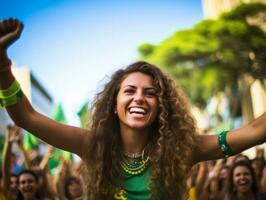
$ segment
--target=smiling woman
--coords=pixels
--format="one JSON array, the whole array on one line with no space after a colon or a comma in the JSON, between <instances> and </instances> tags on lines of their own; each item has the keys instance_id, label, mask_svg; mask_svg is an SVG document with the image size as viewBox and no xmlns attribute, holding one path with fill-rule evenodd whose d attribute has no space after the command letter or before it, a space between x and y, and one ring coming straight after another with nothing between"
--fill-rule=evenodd
<instances>
[{"instance_id":1,"label":"smiling woman","mask_svg":"<svg viewBox=\"0 0 266 200\"><path fill-rule=\"evenodd\" d=\"M173 80L154 65L143 61L136 62L114 73L110 80L96 96L92 106L92 113L91 126L87 129L70 126L59 123L45 116L34 109L23 93L19 84L15 79L10 68L11 62L7 55L7 48L20 37L23 27L22 23L15 19L8 19L0 22L0 105L6 108L10 116L17 125L36 135L44 141L58 148L75 153L81 157L86 164L87 174L86 178L87 188L87 195L90 200L117 199L130 200L137 199L141 200L158 199L183 199L187 193L186 182L190 169L195 163L205 160L227 157L260 143L265 142L266 138L266 113L260 117L244 127L236 130L224 131L219 135L196 135L195 121L190 112L186 99Z\"/></svg>"},{"instance_id":2,"label":"smiling woman","mask_svg":"<svg viewBox=\"0 0 266 200\"><path fill-rule=\"evenodd\" d=\"M128 199L150 199L151 195L160 199L162 194L154 184L149 184L149 182L158 182L165 192L166 190L165 198L172 198L182 193L185 188L185 181L189 166L190 160L181 158L188 158L195 146L195 128L193 119L189 113L188 109L181 93L177 93L174 82L153 65L146 62L140 61L132 64L125 68L118 71L112 75L111 80L97 96L92 107L93 115L92 119L93 123L91 128L92 142L87 151L89 156L84 159L88 161L87 167L95 169L95 175L89 176L88 184L91 191L95 191L102 187L93 184L103 173L93 166L99 158L104 162L108 160L108 165L102 163L100 168L104 171L106 176L112 183L105 186L109 196L112 196L112 192L117 190L117 193ZM176 121L179 121L182 125L183 131ZM156 187L156 189L152 189L152 194L148 187ZM175 170L167 172L171 167ZM161 167L163 162L166 167ZM98 143L97 140L104 140ZM185 172L180 174L181 171Z\"/></svg>"},{"instance_id":3,"label":"smiling woman","mask_svg":"<svg viewBox=\"0 0 266 200\"><path fill-rule=\"evenodd\" d=\"M228 194L227 195L226 200L248 199L253 200L266 200L266 195L261 193L260 194L259 188L257 184L258 183L256 179L255 173L252 167L248 161L237 161L231 168L229 174Z\"/></svg>"},{"instance_id":4,"label":"smiling woman","mask_svg":"<svg viewBox=\"0 0 266 200\"><path fill-rule=\"evenodd\" d=\"M64 194L67 199L68 200L74 200L81 199L83 194L83 190L81 180L77 177L72 176L67 178L66 178L64 182Z\"/></svg>"},{"instance_id":5,"label":"smiling woman","mask_svg":"<svg viewBox=\"0 0 266 200\"><path fill-rule=\"evenodd\" d=\"M38 188L38 178L36 174L33 171L29 170L25 170L21 172L20 173L18 176L18 187L19 191L17 200L26 200L28 199L35 200L39 199L39 195L37 190Z\"/></svg>"}]
</instances>

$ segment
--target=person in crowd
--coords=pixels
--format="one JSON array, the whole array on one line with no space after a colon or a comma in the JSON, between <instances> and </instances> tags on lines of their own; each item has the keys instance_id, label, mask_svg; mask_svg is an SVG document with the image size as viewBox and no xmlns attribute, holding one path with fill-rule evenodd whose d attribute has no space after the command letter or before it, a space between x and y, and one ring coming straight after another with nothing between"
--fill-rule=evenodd
<instances>
[{"instance_id":1,"label":"person in crowd","mask_svg":"<svg viewBox=\"0 0 266 200\"><path fill-rule=\"evenodd\" d=\"M24 170L20 172L18 176L18 186L19 192L17 198L17 200L39 200L41 199L40 195L38 191L38 176L31 170Z\"/></svg>"},{"instance_id":2,"label":"person in crowd","mask_svg":"<svg viewBox=\"0 0 266 200\"><path fill-rule=\"evenodd\" d=\"M229 174L228 193L225 199L228 200L265 200L266 196L259 191L259 188L257 184L255 173L250 163L251 162L243 161L239 161L234 163L230 170Z\"/></svg>"},{"instance_id":3,"label":"person in crowd","mask_svg":"<svg viewBox=\"0 0 266 200\"><path fill-rule=\"evenodd\" d=\"M76 163L78 164L78 166L74 164L74 163L67 160L63 160L58 167L57 170L56 174L54 178L54 184L55 192L60 200L76 199L81 199L83 198L84 190L84 182L82 177L83 173L82 174L82 169L78 169L80 168L80 163Z\"/></svg>"},{"instance_id":4,"label":"person in crowd","mask_svg":"<svg viewBox=\"0 0 266 200\"><path fill-rule=\"evenodd\" d=\"M261 180L263 177L263 170L265 165L266 167L264 156L264 149L260 147L257 147L256 150L256 156L255 158L251 160L251 165L253 168L255 173L256 179L258 182L259 187L262 188L263 186L264 185L260 185L261 181Z\"/></svg>"},{"instance_id":5,"label":"person in crowd","mask_svg":"<svg viewBox=\"0 0 266 200\"><path fill-rule=\"evenodd\" d=\"M7 137L5 141L5 146L3 156L3 166L2 170L4 175L3 178L4 192L8 200L17 199L19 194L18 186L19 180L18 175L14 174L11 164L12 164L11 159L12 161L12 145L16 143L24 159L24 169L30 170L34 170L35 175L38 176L38 186L40 195L38 196L45 197L51 197L47 178L45 169L41 169L36 166L32 166L31 162L28 158L27 152L23 146L20 135L21 130L19 127L12 125L8 125L7 128ZM38 174L35 173L38 172Z\"/></svg>"},{"instance_id":6,"label":"person in crowd","mask_svg":"<svg viewBox=\"0 0 266 200\"><path fill-rule=\"evenodd\" d=\"M206 188L205 185L208 179L208 171L207 169L208 161L204 161L206 162L201 162L196 165L193 166L191 171L190 176L188 180L189 196L188 200L199 200L206 199L208 195L209 197L209 192Z\"/></svg>"},{"instance_id":7,"label":"person in crowd","mask_svg":"<svg viewBox=\"0 0 266 200\"><path fill-rule=\"evenodd\" d=\"M52 199L56 197L57 195L53 188L53 179L51 171L49 168L49 162L48 162L52 155L54 151L54 148L50 146L48 146L47 149L47 151L43 157L42 157L38 155L39 159L37 160L39 160L36 164L36 159L33 160L34 164L31 169L33 170L38 177L39 182L38 180L39 193L41 197L46 198ZM38 166L37 164L38 162Z\"/></svg>"},{"instance_id":8,"label":"person in crowd","mask_svg":"<svg viewBox=\"0 0 266 200\"><path fill-rule=\"evenodd\" d=\"M0 169L0 200L6 200L6 197L3 190L3 183L2 176L2 172Z\"/></svg>"},{"instance_id":9,"label":"person in crowd","mask_svg":"<svg viewBox=\"0 0 266 200\"><path fill-rule=\"evenodd\" d=\"M12 171L12 158L14 158L14 156L12 156L12 148L13 144L17 142L19 139L20 130L17 126L8 125L7 128L7 133L6 135L4 148L3 155L3 164L2 168L3 178L3 189L4 193L8 200L14 200L17 198L18 192L18 177Z\"/></svg>"},{"instance_id":10,"label":"person in crowd","mask_svg":"<svg viewBox=\"0 0 266 200\"><path fill-rule=\"evenodd\" d=\"M245 161L250 162L250 160L248 156L247 155L239 154L235 156L234 162L243 161L241 160Z\"/></svg>"},{"instance_id":11,"label":"person in crowd","mask_svg":"<svg viewBox=\"0 0 266 200\"><path fill-rule=\"evenodd\" d=\"M201 162L200 165L201 166L196 179L201 180L196 182L195 186L197 199L202 200L223 200L225 195L225 191L227 190L227 171L223 171L228 167L224 165L224 159L220 159L213 163L209 161Z\"/></svg>"},{"instance_id":12,"label":"person in crowd","mask_svg":"<svg viewBox=\"0 0 266 200\"><path fill-rule=\"evenodd\" d=\"M223 159L219 159L221 160L217 160L214 167L212 172L213 174L211 178L210 179L210 196L213 198L211 199L219 200L223 200L227 191L228 175L228 170L229 167L225 165L225 160Z\"/></svg>"},{"instance_id":13,"label":"person in crowd","mask_svg":"<svg viewBox=\"0 0 266 200\"><path fill-rule=\"evenodd\" d=\"M81 180L77 177L71 176L66 179L64 183L64 194L67 200L77 200L82 199L83 195L83 188Z\"/></svg>"},{"instance_id":14,"label":"person in crowd","mask_svg":"<svg viewBox=\"0 0 266 200\"><path fill-rule=\"evenodd\" d=\"M110 80L96 96L92 106L92 113L91 126L87 129L61 124L45 116L34 109L23 93L11 70L11 61L8 56L7 51L8 47L20 37L24 25L19 20L10 18L0 22L0 91L1 105L6 108L10 116L17 125L32 133L46 142L58 148L72 152L80 156L86 164L87 174L86 179L88 199L181 199L186 196L187 192L186 182L191 166L201 161L216 159L233 155L255 145L265 142L266 138L266 113L249 124L236 130L224 131L218 135L196 135L196 128L195 121L189 110L188 102L181 91L177 87L174 81L157 67L147 62L139 61L117 71L111 76Z\"/></svg>"},{"instance_id":15,"label":"person in crowd","mask_svg":"<svg viewBox=\"0 0 266 200\"><path fill-rule=\"evenodd\" d=\"M265 165L263 170L262 173L262 177L260 183L261 189L263 193L266 193L266 165Z\"/></svg>"}]
</instances>

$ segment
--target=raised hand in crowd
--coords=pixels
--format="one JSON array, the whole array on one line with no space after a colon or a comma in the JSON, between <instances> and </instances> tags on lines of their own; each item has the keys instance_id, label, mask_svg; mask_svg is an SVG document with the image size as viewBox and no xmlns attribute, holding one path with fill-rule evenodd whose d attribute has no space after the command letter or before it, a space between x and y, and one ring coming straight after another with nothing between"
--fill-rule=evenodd
<instances>
[{"instance_id":1,"label":"raised hand in crowd","mask_svg":"<svg viewBox=\"0 0 266 200\"><path fill-rule=\"evenodd\" d=\"M18 187L17 182L18 184L18 179L16 175L12 173L12 149L12 145L19 140L20 134L20 128L16 126L10 125L8 125L6 130L7 130L4 148L3 153L3 164L2 168L3 180L3 190L6 197L10 200L16 199L18 194Z\"/></svg>"},{"instance_id":2,"label":"raised hand in crowd","mask_svg":"<svg viewBox=\"0 0 266 200\"><path fill-rule=\"evenodd\" d=\"M225 160L224 159L220 159L218 160L217 160L213 169L213 175L210 181L210 193L213 197L213 199L218 200L223 200L225 197L226 192L227 194L228 173L229 166L228 168L224 163Z\"/></svg>"},{"instance_id":3,"label":"raised hand in crowd","mask_svg":"<svg viewBox=\"0 0 266 200\"><path fill-rule=\"evenodd\" d=\"M261 189L263 193L266 193L266 165L265 165L262 172L262 176L260 184L261 185Z\"/></svg>"}]
</instances>

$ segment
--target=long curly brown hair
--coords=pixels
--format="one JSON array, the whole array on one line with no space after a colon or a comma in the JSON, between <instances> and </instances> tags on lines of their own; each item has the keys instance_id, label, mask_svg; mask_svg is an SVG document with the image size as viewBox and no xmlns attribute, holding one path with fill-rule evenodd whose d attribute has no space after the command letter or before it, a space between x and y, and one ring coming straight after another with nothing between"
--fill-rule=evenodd
<instances>
[{"instance_id":1,"label":"long curly brown hair","mask_svg":"<svg viewBox=\"0 0 266 200\"><path fill-rule=\"evenodd\" d=\"M130 73L137 72L141 72L150 76L153 78L158 97L158 115L154 122L152 123L148 142L151 147L149 154L151 161L152 170L149 184L151 189L152 195L165 199L181 199L186 191L186 181L191 165L191 155L193 150L196 146L196 138L194 133L196 133L195 122L187 106L187 101L181 91L177 89L175 82L158 68L151 64L143 61L139 61L128 66L127 68L119 70L113 74L109 82L105 85L103 90L97 94L92 106L92 124L90 128L91 143L84 150L84 156L88 175L87 186L90 199L113 199L115 189L122 186L122 181L121 173L122 169L120 164L122 143L120 133L119 120L118 116L113 112L116 105L116 97L119 91L121 83Z\"/></svg>"}]
</instances>

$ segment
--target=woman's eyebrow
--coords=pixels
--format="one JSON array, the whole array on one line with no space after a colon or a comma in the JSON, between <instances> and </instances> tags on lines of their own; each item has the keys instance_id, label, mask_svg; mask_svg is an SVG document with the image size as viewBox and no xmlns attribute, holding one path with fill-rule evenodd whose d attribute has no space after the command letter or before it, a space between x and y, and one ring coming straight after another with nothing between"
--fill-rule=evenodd
<instances>
[{"instance_id":1,"label":"woman's eyebrow","mask_svg":"<svg viewBox=\"0 0 266 200\"><path fill-rule=\"evenodd\" d=\"M137 87L133 85L126 85L122 87L124 89L129 88L136 89ZM150 87L146 87L143 89L147 91L148 90L152 90L156 91L156 88L152 86L148 86Z\"/></svg>"},{"instance_id":2,"label":"woman's eyebrow","mask_svg":"<svg viewBox=\"0 0 266 200\"><path fill-rule=\"evenodd\" d=\"M156 88L154 87L149 87L145 88L145 90L156 90Z\"/></svg>"},{"instance_id":3,"label":"woman's eyebrow","mask_svg":"<svg viewBox=\"0 0 266 200\"><path fill-rule=\"evenodd\" d=\"M126 85L124 86L122 87L124 88L128 88L126 87L132 88L136 88L136 86L132 85Z\"/></svg>"}]
</instances>

